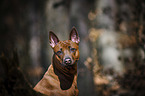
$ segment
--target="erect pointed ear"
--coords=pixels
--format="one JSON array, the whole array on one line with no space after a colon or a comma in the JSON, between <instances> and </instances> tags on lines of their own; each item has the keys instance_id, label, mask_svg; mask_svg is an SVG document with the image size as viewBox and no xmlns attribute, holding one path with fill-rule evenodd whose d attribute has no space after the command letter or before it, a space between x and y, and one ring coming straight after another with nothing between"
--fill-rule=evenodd
<instances>
[{"instance_id":1,"label":"erect pointed ear","mask_svg":"<svg viewBox=\"0 0 145 96\"><path fill-rule=\"evenodd\" d=\"M59 41L58 37L51 31L49 33L49 39L51 47L54 48L55 46Z\"/></svg>"},{"instance_id":2,"label":"erect pointed ear","mask_svg":"<svg viewBox=\"0 0 145 96\"><path fill-rule=\"evenodd\" d=\"M78 44L79 44L80 41L78 33L75 27L73 27L70 33L70 35L69 39L74 42Z\"/></svg>"}]
</instances>

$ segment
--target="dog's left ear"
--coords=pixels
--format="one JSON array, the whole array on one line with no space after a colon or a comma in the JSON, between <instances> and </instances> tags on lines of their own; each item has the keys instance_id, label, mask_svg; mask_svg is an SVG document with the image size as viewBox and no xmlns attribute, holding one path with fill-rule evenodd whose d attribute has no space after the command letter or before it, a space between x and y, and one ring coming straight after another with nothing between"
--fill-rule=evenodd
<instances>
[{"instance_id":1,"label":"dog's left ear","mask_svg":"<svg viewBox=\"0 0 145 96\"><path fill-rule=\"evenodd\" d=\"M74 42L78 44L79 44L80 41L78 33L75 27L73 27L70 33L70 35L69 39Z\"/></svg>"}]
</instances>

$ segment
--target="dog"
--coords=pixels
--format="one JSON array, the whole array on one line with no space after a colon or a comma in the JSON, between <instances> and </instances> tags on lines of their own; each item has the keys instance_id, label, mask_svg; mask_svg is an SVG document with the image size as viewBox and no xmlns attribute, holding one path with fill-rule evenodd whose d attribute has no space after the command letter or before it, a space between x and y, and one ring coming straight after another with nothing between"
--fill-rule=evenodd
<instances>
[{"instance_id":1,"label":"dog","mask_svg":"<svg viewBox=\"0 0 145 96\"><path fill-rule=\"evenodd\" d=\"M34 90L35 90L46 95L51 96L78 96L79 90L78 92L77 83L77 62L79 59L79 43L80 41L78 33L75 27L73 27L70 33L69 40L61 41L58 38L51 30L49 33L49 37L50 45L52 48L54 52L52 59L52 62L47 71L44 75L43 77L37 84L34 88Z\"/></svg>"}]
</instances>

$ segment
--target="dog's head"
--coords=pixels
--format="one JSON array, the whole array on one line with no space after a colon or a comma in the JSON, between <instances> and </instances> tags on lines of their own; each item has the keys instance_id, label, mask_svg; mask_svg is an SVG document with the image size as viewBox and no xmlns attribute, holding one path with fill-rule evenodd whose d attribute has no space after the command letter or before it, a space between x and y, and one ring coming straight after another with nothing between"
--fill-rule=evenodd
<instances>
[{"instance_id":1,"label":"dog's head","mask_svg":"<svg viewBox=\"0 0 145 96\"><path fill-rule=\"evenodd\" d=\"M50 44L53 50L54 50L54 54L56 55L57 60L59 60L60 64L63 66L69 66L75 64L79 59L79 46L78 46L80 41L79 38L78 32L77 32L76 28L73 27L70 33L69 39L70 40L60 41L56 35L51 31L49 33L49 38Z\"/></svg>"}]
</instances>

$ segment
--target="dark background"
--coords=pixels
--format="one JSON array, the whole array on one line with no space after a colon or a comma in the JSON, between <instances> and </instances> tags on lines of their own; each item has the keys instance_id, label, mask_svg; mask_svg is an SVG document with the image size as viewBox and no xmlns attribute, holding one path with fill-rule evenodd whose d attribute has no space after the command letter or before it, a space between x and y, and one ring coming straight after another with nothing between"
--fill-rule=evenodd
<instances>
[{"instance_id":1,"label":"dark background","mask_svg":"<svg viewBox=\"0 0 145 96\"><path fill-rule=\"evenodd\" d=\"M68 39L69 34L73 26L77 27L80 37L80 59L78 63L78 80L79 96L144 96L145 94L145 49L145 1L143 0L1 0L0 3L0 59L1 57L0 66L0 96L28 96L41 95L32 90L35 85L42 77L51 63L51 59L53 52L49 45L48 38L48 34L51 29L58 36L60 40L64 40Z\"/></svg>"}]
</instances>

